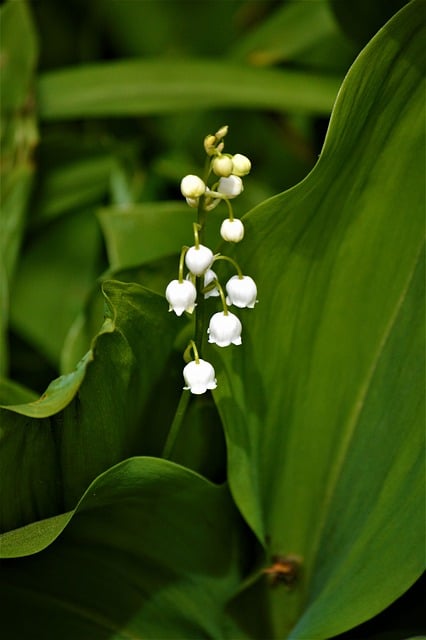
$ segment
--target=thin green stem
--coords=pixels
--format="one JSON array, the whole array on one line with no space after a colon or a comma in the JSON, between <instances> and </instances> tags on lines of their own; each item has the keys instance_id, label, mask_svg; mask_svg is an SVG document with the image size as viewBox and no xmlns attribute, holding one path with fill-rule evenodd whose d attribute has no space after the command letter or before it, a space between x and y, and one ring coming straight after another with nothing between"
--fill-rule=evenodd
<instances>
[{"instance_id":1,"label":"thin green stem","mask_svg":"<svg viewBox=\"0 0 426 640\"><path fill-rule=\"evenodd\" d=\"M181 251L179 263L178 278L179 283L182 283L184 279L183 277L184 267L184 260L188 247L184 246Z\"/></svg>"},{"instance_id":2,"label":"thin green stem","mask_svg":"<svg viewBox=\"0 0 426 640\"><path fill-rule=\"evenodd\" d=\"M227 256L220 255L216 255L213 260L213 263L219 260L224 260L230 262L235 268L238 274L239 279L243 279L243 274L237 262L231 258Z\"/></svg>"},{"instance_id":3,"label":"thin green stem","mask_svg":"<svg viewBox=\"0 0 426 640\"><path fill-rule=\"evenodd\" d=\"M188 404L190 397L190 391L184 390L181 395L178 406L176 410L175 415L162 452L162 457L166 459L170 459L174 449L176 441L178 437Z\"/></svg>"},{"instance_id":4,"label":"thin green stem","mask_svg":"<svg viewBox=\"0 0 426 640\"><path fill-rule=\"evenodd\" d=\"M183 358L185 362L189 362L191 359L190 353L192 349L192 351L194 356L195 363L199 364L199 355L198 350L194 341L195 340L190 340L184 352L183 357Z\"/></svg>"},{"instance_id":5,"label":"thin green stem","mask_svg":"<svg viewBox=\"0 0 426 640\"><path fill-rule=\"evenodd\" d=\"M204 285L204 275L196 278L197 304L194 311L195 321L195 334L194 341L201 347L204 333L206 308L205 308L203 291ZM207 212L204 208L205 198L204 196L200 198L197 213L197 230L199 243L203 244L204 240ZM211 167L210 168L211 161L210 157L207 157L205 163L203 180L206 184L209 176Z\"/></svg>"},{"instance_id":6,"label":"thin green stem","mask_svg":"<svg viewBox=\"0 0 426 640\"><path fill-rule=\"evenodd\" d=\"M223 289L222 287L217 279L215 279L215 283L220 295L223 307L223 312L225 316L229 314Z\"/></svg>"},{"instance_id":7,"label":"thin green stem","mask_svg":"<svg viewBox=\"0 0 426 640\"><path fill-rule=\"evenodd\" d=\"M228 198L224 198L224 200L226 203L228 208L229 214L229 218L232 222L234 219L233 209L231 204Z\"/></svg>"}]
</instances>

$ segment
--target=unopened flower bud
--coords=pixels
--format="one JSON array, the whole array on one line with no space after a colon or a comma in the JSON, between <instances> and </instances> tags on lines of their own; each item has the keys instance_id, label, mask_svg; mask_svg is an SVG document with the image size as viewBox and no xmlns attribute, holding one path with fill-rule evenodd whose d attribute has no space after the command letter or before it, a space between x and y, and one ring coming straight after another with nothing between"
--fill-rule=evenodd
<instances>
[{"instance_id":1,"label":"unopened flower bud","mask_svg":"<svg viewBox=\"0 0 426 640\"><path fill-rule=\"evenodd\" d=\"M215 153L215 149L216 139L214 135L207 135L204 140L204 148L206 152L207 155L212 155Z\"/></svg>"},{"instance_id":2,"label":"unopened flower bud","mask_svg":"<svg viewBox=\"0 0 426 640\"><path fill-rule=\"evenodd\" d=\"M230 176L233 170L233 162L231 158L225 155L221 155L214 158L212 162L212 168L214 173L218 176L222 177L226 177Z\"/></svg>"},{"instance_id":3,"label":"unopened flower bud","mask_svg":"<svg viewBox=\"0 0 426 640\"><path fill-rule=\"evenodd\" d=\"M217 141L219 141L227 135L228 131L228 125L224 125L226 126L222 126L215 134L215 137Z\"/></svg>"},{"instance_id":4,"label":"unopened flower bud","mask_svg":"<svg viewBox=\"0 0 426 640\"><path fill-rule=\"evenodd\" d=\"M237 197L243 190L243 183L240 177L233 175L228 176L230 177L221 177L218 184L217 191L222 194L231 199Z\"/></svg>"},{"instance_id":5,"label":"unopened flower bud","mask_svg":"<svg viewBox=\"0 0 426 640\"><path fill-rule=\"evenodd\" d=\"M197 176L189 174L182 179L181 184L181 189L182 195L186 198L197 198L201 196L205 193L206 186L202 179Z\"/></svg>"},{"instance_id":6,"label":"unopened flower bud","mask_svg":"<svg viewBox=\"0 0 426 640\"><path fill-rule=\"evenodd\" d=\"M194 394L199 395L204 393L209 389L215 389L217 386L217 382L215 376L215 371L212 365L208 362L200 358L198 361L191 361L184 367L183 372L184 379L187 386L184 387L185 390L189 390Z\"/></svg>"},{"instance_id":7,"label":"unopened flower bud","mask_svg":"<svg viewBox=\"0 0 426 640\"><path fill-rule=\"evenodd\" d=\"M239 346L242 342L241 337L242 326L240 321L237 316L229 312L225 314L223 311L214 314L210 320L208 331L209 337L208 342L216 344L221 347L229 346L231 343Z\"/></svg>"},{"instance_id":8,"label":"unopened flower bud","mask_svg":"<svg viewBox=\"0 0 426 640\"><path fill-rule=\"evenodd\" d=\"M237 176L242 176L246 175L250 172L251 168L251 161L245 156L241 154L235 154L232 158L233 165L233 169L232 173Z\"/></svg>"},{"instance_id":9,"label":"unopened flower bud","mask_svg":"<svg viewBox=\"0 0 426 640\"><path fill-rule=\"evenodd\" d=\"M241 220L235 218L233 219L225 219L222 223L220 230L220 234L225 241L232 242L239 242L243 239L244 235L244 226Z\"/></svg>"},{"instance_id":10,"label":"unopened flower bud","mask_svg":"<svg viewBox=\"0 0 426 640\"><path fill-rule=\"evenodd\" d=\"M194 311L196 296L196 289L193 283L187 280L181 282L178 280L173 280L167 286L165 294L166 298L169 303L169 311L174 311L177 316L181 316L185 310L190 313Z\"/></svg>"},{"instance_id":11,"label":"unopened flower bud","mask_svg":"<svg viewBox=\"0 0 426 640\"><path fill-rule=\"evenodd\" d=\"M212 251L207 247L200 244L198 247L193 246L189 248L185 255L185 262L187 267L192 274L199 276L203 274L212 264L214 256Z\"/></svg>"},{"instance_id":12,"label":"unopened flower bud","mask_svg":"<svg viewBox=\"0 0 426 640\"><path fill-rule=\"evenodd\" d=\"M227 282L226 287L227 296L226 301L228 305L232 304L240 308L254 308L256 302L257 292L257 288L253 279L249 276L241 276L235 275Z\"/></svg>"}]
</instances>

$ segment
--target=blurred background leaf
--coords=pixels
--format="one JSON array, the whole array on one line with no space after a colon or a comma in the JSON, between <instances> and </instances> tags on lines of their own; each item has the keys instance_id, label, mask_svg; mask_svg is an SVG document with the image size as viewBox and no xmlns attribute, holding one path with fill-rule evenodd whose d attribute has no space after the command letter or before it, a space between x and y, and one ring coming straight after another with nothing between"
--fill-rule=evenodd
<instances>
[{"instance_id":1,"label":"blurred background leaf","mask_svg":"<svg viewBox=\"0 0 426 640\"><path fill-rule=\"evenodd\" d=\"M364 46L382 26L399 10L409 1L407 0L377 0L373 3L366 0L361 0L357 2L350 2L344 3L339 0L329 0L333 11L344 32L355 42Z\"/></svg>"},{"instance_id":2,"label":"blurred background leaf","mask_svg":"<svg viewBox=\"0 0 426 640\"><path fill-rule=\"evenodd\" d=\"M38 55L37 36L26 4L22 2L13 2L0 8L0 30L2 34L0 45L0 59L1 63L0 84L1 104L0 108L1 130L0 138L1 150L0 195L0 357L0 375L4 375L8 369L8 347L6 337L8 322L10 291L23 236L28 198L32 186L33 170L33 153L38 137L34 110L33 77Z\"/></svg>"}]
</instances>

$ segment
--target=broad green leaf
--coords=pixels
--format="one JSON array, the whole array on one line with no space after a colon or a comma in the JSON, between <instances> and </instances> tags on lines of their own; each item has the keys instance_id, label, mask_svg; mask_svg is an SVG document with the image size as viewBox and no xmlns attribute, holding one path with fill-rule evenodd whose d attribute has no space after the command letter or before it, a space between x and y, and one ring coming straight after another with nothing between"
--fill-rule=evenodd
<instances>
[{"instance_id":1,"label":"broad green leaf","mask_svg":"<svg viewBox=\"0 0 426 640\"><path fill-rule=\"evenodd\" d=\"M103 286L107 306L104 326L93 342L91 349L75 371L54 381L38 401L4 407L0 411L2 438L0 442L0 465L2 469L1 500L1 530L8 530L72 509L93 478L112 465L132 455L147 452L152 430L161 430L156 425L158 410L156 399L169 384L168 361L178 327L175 319L168 312L164 298L145 289L139 285L107 281ZM163 416L165 425L169 424L175 407L162 407L169 415Z\"/></svg>"},{"instance_id":2,"label":"broad green leaf","mask_svg":"<svg viewBox=\"0 0 426 640\"><path fill-rule=\"evenodd\" d=\"M235 41L241 22L238 18L238 10L244 3L239 0L226 0L226 2L184 2L172 0L163 0L159 2L136 2L132 0L120 0L120 2L104 2L104 0L94 0L90 6L98 22L104 26L120 54L126 56L150 56L157 55L171 59L178 55L186 57L194 52L208 56L221 55L228 50L229 44ZM206 28L206 24L213 28ZM213 27L220 24L220 28Z\"/></svg>"},{"instance_id":3,"label":"broad green leaf","mask_svg":"<svg viewBox=\"0 0 426 640\"><path fill-rule=\"evenodd\" d=\"M1 146L0 205L1 209L0 224L0 373L4 373L8 367L7 347L5 337L8 321L10 285L14 272L22 240L27 202L32 184L32 179L34 170L32 157L37 138L32 91L32 78L38 54L36 35L26 2L9 2L0 8L0 42Z\"/></svg>"},{"instance_id":4,"label":"broad green leaf","mask_svg":"<svg viewBox=\"0 0 426 640\"><path fill-rule=\"evenodd\" d=\"M34 204L34 210L31 216L31 225L38 225L77 208L81 209L93 204L101 202L107 193L114 164L113 158L109 155L101 155L97 157L82 158L76 161L52 167L42 176Z\"/></svg>"},{"instance_id":5,"label":"broad green leaf","mask_svg":"<svg viewBox=\"0 0 426 640\"><path fill-rule=\"evenodd\" d=\"M260 539L266 543L270 554L295 554L303 559L302 579L293 590L273 589L269 597L274 637L325 639L363 621L380 611L411 585L423 569L424 525L423 406L424 401L422 267L424 240L424 155L423 28L418 23L423 2L413 2L399 13L362 52L346 78L333 113L323 152L314 170L301 184L259 206L245 218L246 236L235 252L244 272L257 279L259 302L255 309L238 312L243 324L243 347L205 351L215 364L219 383L215 395L226 430L230 487L239 508Z\"/></svg>"},{"instance_id":6,"label":"broad green leaf","mask_svg":"<svg viewBox=\"0 0 426 640\"><path fill-rule=\"evenodd\" d=\"M54 520L37 523L3 536L2 547L10 555L20 551L29 552L37 536L42 548L62 531L60 537L46 549L31 557L4 561L0 578L1 597L3 606L2 627L8 638L32 635L35 629L47 640L51 638L102 640L106 638L219 638L223 637L224 606L238 587L250 553L250 539L225 485L215 486L194 473L167 461L150 458L133 458L121 463L97 478L85 495L67 526L71 514L63 514Z\"/></svg>"},{"instance_id":7,"label":"broad green leaf","mask_svg":"<svg viewBox=\"0 0 426 640\"><path fill-rule=\"evenodd\" d=\"M48 226L42 227L28 242L25 252L20 261L11 293L10 323L14 330L39 349L52 364L57 366L64 340L73 321L82 308L93 282L98 274L101 239L97 222L92 210L88 209L65 216Z\"/></svg>"},{"instance_id":8,"label":"broad green leaf","mask_svg":"<svg viewBox=\"0 0 426 640\"><path fill-rule=\"evenodd\" d=\"M27 2L18 2L10 0L0 8L0 31L1 35L0 50L0 57L2 61L0 79L1 111L10 113L22 107L28 98L29 90L32 80L35 63L38 56L38 47L37 38L29 11Z\"/></svg>"},{"instance_id":9,"label":"broad green leaf","mask_svg":"<svg viewBox=\"0 0 426 640\"><path fill-rule=\"evenodd\" d=\"M179 246L190 243L192 230L192 223L195 217L193 212L186 203L178 202L169 202L157 203L142 203L124 207L115 206L101 209L98 214L101 226L105 239L110 267L114 269L122 269L148 263L159 258L179 252Z\"/></svg>"},{"instance_id":10,"label":"broad green leaf","mask_svg":"<svg viewBox=\"0 0 426 640\"><path fill-rule=\"evenodd\" d=\"M38 113L42 120L53 120L107 116L128 116L169 113L178 110L191 110L220 107L258 108L284 110L294 110L317 114L329 114L340 84L340 78L301 72L252 69L240 64L193 59L189 61L130 60L88 65L43 73L37 84Z\"/></svg>"},{"instance_id":11,"label":"broad green leaf","mask_svg":"<svg viewBox=\"0 0 426 640\"><path fill-rule=\"evenodd\" d=\"M73 517L77 509L45 519L33 522L25 526L0 534L0 559L6 559L17 558L29 556L38 553L47 547L55 541L65 528ZM83 502L85 496L82 499Z\"/></svg>"},{"instance_id":12,"label":"broad green leaf","mask_svg":"<svg viewBox=\"0 0 426 640\"><path fill-rule=\"evenodd\" d=\"M98 278L87 297L84 307L70 327L62 348L60 360L60 373L71 373L79 361L90 348L91 342L99 331L104 317L104 299L102 288L104 282L110 280L116 280L122 283L136 283L162 296L164 309L168 310L164 294L167 284L177 273L178 255L173 255L151 263L127 269L109 269ZM137 243L132 238L133 245L137 251ZM126 255L124 251L122 259L126 260ZM138 232L142 230L138 227Z\"/></svg>"},{"instance_id":13,"label":"broad green leaf","mask_svg":"<svg viewBox=\"0 0 426 640\"><path fill-rule=\"evenodd\" d=\"M125 207L110 207L99 210L99 218L104 235L107 248L109 262L112 269L124 269L148 263L173 254L178 255L183 245L191 245L193 241L192 225L196 218L193 210L186 203L178 202L167 202L157 203L140 203ZM219 236L218 231L224 216L223 210L213 212L209 232L209 237L214 243ZM177 256L175 273L177 273L178 261ZM170 273L170 279L176 276Z\"/></svg>"},{"instance_id":14,"label":"broad green leaf","mask_svg":"<svg viewBox=\"0 0 426 640\"><path fill-rule=\"evenodd\" d=\"M11 380L4 378L0 378L0 404L18 404L31 402L37 399L37 394L21 385Z\"/></svg>"},{"instance_id":15,"label":"broad green leaf","mask_svg":"<svg viewBox=\"0 0 426 640\"><path fill-rule=\"evenodd\" d=\"M264 22L254 27L245 37L238 40L233 52L235 57L245 59L257 66L269 65L279 62L292 60L294 56L310 48L317 42L336 31L336 23L332 12L328 5L327 0L318 0L314 3L293 1L280 5Z\"/></svg>"}]
</instances>

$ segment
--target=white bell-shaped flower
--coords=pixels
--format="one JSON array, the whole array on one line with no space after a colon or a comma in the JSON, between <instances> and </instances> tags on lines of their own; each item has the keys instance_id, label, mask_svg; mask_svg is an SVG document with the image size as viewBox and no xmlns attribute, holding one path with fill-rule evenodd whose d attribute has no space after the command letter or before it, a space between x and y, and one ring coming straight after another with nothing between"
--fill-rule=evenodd
<instances>
[{"instance_id":1,"label":"white bell-shaped flower","mask_svg":"<svg viewBox=\"0 0 426 640\"><path fill-rule=\"evenodd\" d=\"M181 192L184 197L193 199L202 196L205 192L206 186L203 180L197 176L189 174L184 177L181 181Z\"/></svg>"},{"instance_id":2,"label":"white bell-shaped flower","mask_svg":"<svg viewBox=\"0 0 426 640\"><path fill-rule=\"evenodd\" d=\"M209 337L208 342L216 344L221 347L225 347L231 344L240 345L242 341L241 338L242 325L238 317L231 313L222 311L214 314L210 320L208 331Z\"/></svg>"},{"instance_id":3,"label":"white bell-shaped flower","mask_svg":"<svg viewBox=\"0 0 426 640\"><path fill-rule=\"evenodd\" d=\"M193 246L189 248L185 255L185 262L187 267L192 274L199 276L203 274L212 264L214 256L212 251L207 247L201 244L197 247Z\"/></svg>"},{"instance_id":4,"label":"white bell-shaped flower","mask_svg":"<svg viewBox=\"0 0 426 640\"><path fill-rule=\"evenodd\" d=\"M226 241L235 243L239 242L243 239L244 235L244 226L241 220L236 218L231 219L229 218L223 221L221 225L220 232L222 238Z\"/></svg>"},{"instance_id":5,"label":"white bell-shaped flower","mask_svg":"<svg viewBox=\"0 0 426 640\"><path fill-rule=\"evenodd\" d=\"M184 367L183 374L186 385L183 389L188 390L197 395L205 393L209 389L215 389L217 386L217 382L215 376L215 371L212 365L208 362L200 358L198 361L191 361Z\"/></svg>"},{"instance_id":6,"label":"white bell-shaped flower","mask_svg":"<svg viewBox=\"0 0 426 640\"><path fill-rule=\"evenodd\" d=\"M241 154L235 154L232 158L233 168L232 173L236 176L245 176L250 172L251 168L251 161L245 156Z\"/></svg>"},{"instance_id":7,"label":"white bell-shaped flower","mask_svg":"<svg viewBox=\"0 0 426 640\"><path fill-rule=\"evenodd\" d=\"M242 276L241 278L237 275L235 275L227 282L226 287L227 296L226 303L230 305L234 305L240 308L254 308L257 301L257 288L253 279L249 276Z\"/></svg>"},{"instance_id":8,"label":"white bell-shaped flower","mask_svg":"<svg viewBox=\"0 0 426 640\"><path fill-rule=\"evenodd\" d=\"M217 276L215 272L211 269L209 269L205 272L204 277L204 287L206 288L210 284L216 280L217 280ZM205 293L204 296L206 299L210 297L216 297L220 296L219 290L216 286Z\"/></svg>"},{"instance_id":9,"label":"white bell-shaped flower","mask_svg":"<svg viewBox=\"0 0 426 640\"><path fill-rule=\"evenodd\" d=\"M228 177L221 177L217 187L217 191L225 196L230 199L237 197L243 190L243 183L240 177L235 175L231 175Z\"/></svg>"},{"instance_id":10,"label":"white bell-shaped flower","mask_svg":"<svg viewBox=\"0 0 426 640\"><path fill-rule=\"evenodd\" d=\"M173 280L167 286L165 294L166 298L169 303L169 311L174 311L177 316L181 316L185 310L190 313L193 313L197 293L194 285L191 281L185 280L181 282L178 280Z\"/></svg>"}]
</instances>

